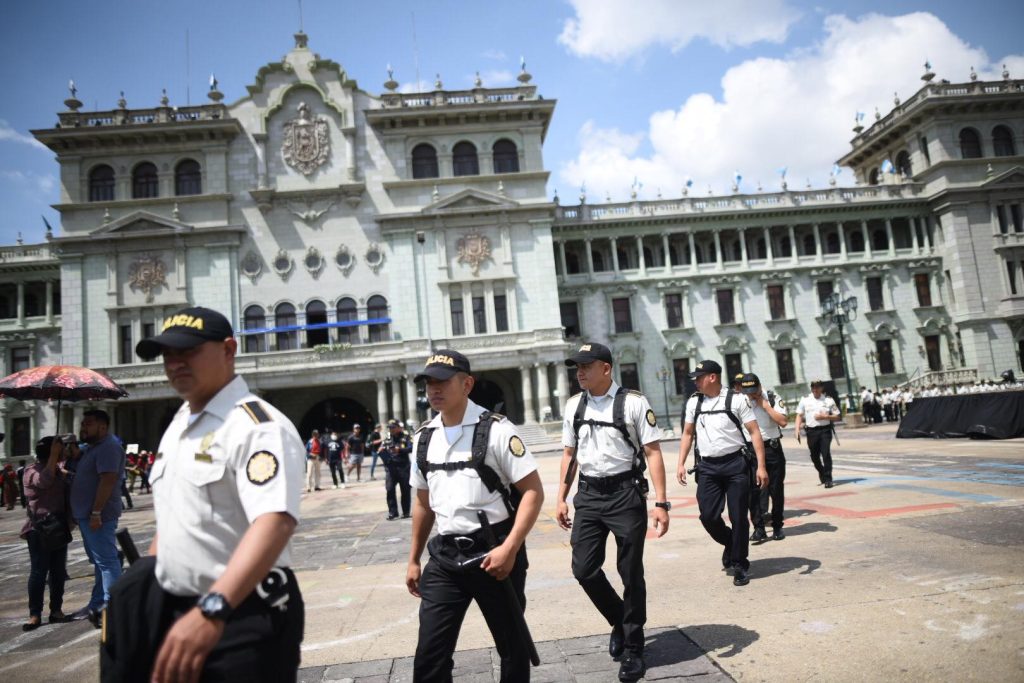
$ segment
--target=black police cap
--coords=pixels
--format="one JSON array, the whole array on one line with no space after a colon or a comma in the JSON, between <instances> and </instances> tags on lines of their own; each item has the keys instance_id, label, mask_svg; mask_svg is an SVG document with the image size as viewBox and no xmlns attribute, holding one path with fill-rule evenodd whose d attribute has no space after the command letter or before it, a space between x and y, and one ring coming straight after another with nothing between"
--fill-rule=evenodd
<instances>
[{"instance_id":1,"label":"black police cap","mask_svg":"<svg viewBox=\"0 0 1024 683\"><path fill-rule=\"evenodd\" d=\"M469 375L471 370L469 360L462 354L457 351L446 349L442 349L437 351L426 360L424 370L415 376L414 381L419 382L431 378L444 381L461 371Z\"/></svg>"},{"instance_id":2,"label":"black police cap","mask_svg":"<svg viewBox=\"0 0 1024 683\"><path fill-rule=\"evenodd\" d=\"M209 341L221 341L234 336L233 328L227 318L220 313L211 309L202 307L188 307L178 311L164 320L161 334L142 340L137 344L135 351L142 359L151 360L160 355L165 348L178 349L189 349Z\"/></svg>"},{"instance_id":3,"label":"black police cap","mask_svg":"<svg viewBox=\"0 0 1024 683\"><path fill-rule=\"evenodd\" d=\"M694 380L700 376L713 373L721 376L722 368L720 364L712 360L701 360L695 367L693 371L689 373L689 379Z\"/></svg>"},{"instance_id":4,"label":"black police cap","mask_svg":"<svg viewBox=\"0 0 1024 683\"><path fill-rule=\"evenodd\" d=\"M607 346L594 342L587 342L582 344L576 352L565 361L566 366L572 367L599 361L611 364L613 363L611 350Z\"/></svg>"}]
</instances>

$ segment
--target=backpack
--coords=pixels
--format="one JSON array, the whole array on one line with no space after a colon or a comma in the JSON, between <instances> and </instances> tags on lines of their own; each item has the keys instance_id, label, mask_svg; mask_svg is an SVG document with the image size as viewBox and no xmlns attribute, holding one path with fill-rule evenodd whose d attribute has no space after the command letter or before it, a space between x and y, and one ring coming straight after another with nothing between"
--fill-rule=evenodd
<instances>
[{"instance_id":1,"label":"backpack","mask_svg":"<svg viewBox=\"0 0 1024 683\"><path fill-rule=\"evenodd\" d=\"M702 414L708 415L725 413L735 425L740 435L744 442L744 449L749 452L753 452L751 444L747 438L743 426L736 415L732 411L732 401L734 393L730 388L726 394L725 408L723 409L708 411L702 411L702 404L705 396L699 392L695 392L697 399L693 422L696 427L698 417ZM697 444L696 434L694 437L694 450L696 458L701 458Z\"/></svg>"},{"instance_id":2,"label":"backpack","mask_svg":"<svg viewBox=\"0 0 1024 683\"><path fill-rule=\"evenodd\" d=\"M433 463L427 462L427 454L430 441L436 428L424 426L418 430L416 457L417 467L426 480L430 472L441 471L450 472L470 468L474 469L490 493L499 492L510 516L514 517L518 505L521 499L521 494L515 486L510 486L511 490L503 484L497 472L483 461L485 460L491 427L505 418L502 414L484 410L480 417L473 434L470 459L456 462Z\"/></svg>"},{"instance_id":3,"label":"backpack","mask_svg":"<svg viewBox=\"0 0 1024 683\"><path fill-rule=\"evenodd\" d=\"M592 428L596 426L614 428L620 432L633 451L634 459L634 471L640 473L646 471L646 465L643 449L633 442L629 434L625 420L625 402L630 391L620 385L615 395L613 405L613 414L612 423L590 419L583 419L588 401L588 393L582 392L573 419L572 425L574 437L578 444L580 427L585 424Z\"/></svg>"}]
</instances>

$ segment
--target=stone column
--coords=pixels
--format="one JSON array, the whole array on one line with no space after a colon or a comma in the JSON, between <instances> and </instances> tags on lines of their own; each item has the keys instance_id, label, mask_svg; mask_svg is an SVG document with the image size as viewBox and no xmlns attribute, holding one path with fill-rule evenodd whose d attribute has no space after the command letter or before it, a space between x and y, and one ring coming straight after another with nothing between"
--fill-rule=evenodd
<instances>
[{"instance_id":1,"label":"stone column","mask_svg":"<svg viewBox=\"0 0 1024 683\"><path fill-rule=\"evenodd\" d=\"M864 244L864 254L866 258L870 260L872 257L872 250L869 231L868 232L867 221L863 220L861 222L861 227Z\"/></svg>"},{"instance_id":2,"label":"stone column","mask_svg":"<svg viewBox=\"0 0 1024 683\"><path fill-rule=\"evenodd\" d=\"M837 226L840 244L840 252L841 256L844 261L847 257L847 248L844 224L842 221L838 221Z\"/></svg>"},{"instance_id":3,"label":"stone column","mask_svg":"<svg viewBox=\"0 0 1024 683\"><path fill-rule=\"evenodd\" d=\"M670 272L672 267L670 244L668 233L662 233L662 243L664 258L664 267L666 268L666 272Z\"/></svg>"},{"instance_id":4,"label":"stone column","mask_svg":"<svg viewBox=\"0 0 1024 683\"><path fill-rule=\"evenodd\" d=\"M386 379L376 378L377 394L377 398L378 422L385 425L390 416L388 414L388 410L386 386Z\"/></svg>"},{"instance_id":5,"label":"stone column","mask_svg":"<svg viewBox=\"0 0 1024 683\"><path fill-rule=\"evenodd\" d=\"M613 272L619 272L620 266L618 258L617 247L617 239L613 237L610 240L611 250L612 268Z\"/></svg>"},{"instance_id":6,"label":"stone column","mask_svg":"<svg viewBox=\"0 0 1024 683\"><path fill-rule=\"evenodd\" d=\"M724 268L720 231L716 229L713 232L716 257L716 267L719 271Z\"/></svg>"},{"instance_id":7,"label":"stone column","mask_svg":"<svg viewBox=\"0 0 1024 683\"><path fill-rule=\"evenodd\" d=\"M919 253L919 243L917 231L918 229L918 223L914 217L909 217L908 219L912 240L912 251L915 255Z\"/></svg>"},{"instance_id":8,"label":"stone column","mask_svg":"<svg viewBox=\"0 0 1024 683\"><path fill-rule=\"evenodd\" d=\"M592 248L592 242L589 238L584 241L586 253L586 257L587 273L593 275L594 273L594 268Z\"/></svg>"},{"instance_id":9,"label":"stone column","mask_svg":"<svg viewBox=\"0 0 1024 683\"><path fill-rule=\"evenodd\" d=\"M391 408L392 416L396 419L403 420L402 410L401 391L399 385L400 377L390 378L391 388Z\"/></svg>"},{"instance_id":10,"label":"stone column","mask_svg":"<svg viewBox=\"0 0 1024 683\"><path fill-rule=\"evenodd\" d=\"M521 386L523 398L524 418L524 422L533 423L537 422L537 417L532 396L533 392L532 379L531 380L532 366L520 366L521 380Z\"/></svg>"},{"instance_id":11,"label":"stone column","mask_svg":"<svg viewBox=\"0 0 1024 683\"><path fill-rule=\"evenodd\" d=\"M566 403L569 397L570 390L567 372L567 368L562 364L556 364L556 385L558 393L558 414L564 419L564 411Z\"/></svg>"},{"instance_id":12,"label":"stone column","mask_svg":"<svg viewBox=\"0 0 1024 683\"><path fill-rule=\"evenodd\" d=\"M895 256L895 246L891 220L886 217L885 224L888 243L888 254L891 258Z\"/></svg>"},{"instance_id":13,"label":"stone column","mask_svg":"<svg viewBox=\"0 0 1024 683\"><path fill-rule=\"evenodd\" d=\"M566 254L565 247L565 242L560 240L558 243L559 251L559 256L561 271L564 277L568 275L567 268Z\"/></svg>"},{"instance_id":14,"label":"stone column","mask_svg":"<svg viewBox=\"0 0 1024 683\"><path fill-rule=\"evenodd\" d=\"M924 244L924 249L926 253L931 253L933 250L933 246L930 238L928 229L929 227L929 218L922 216L917 219L921 222L922 230L922 237Z\"/></svg>"},{"instance_id":15,"label":"stone column","mask_svg":"<svg viewBox=\"0 0 1024 683\"><path fill-rule=\"evenodd\" d=\"M640 274L644 275L646 271L646 262L644 254L644 245L643 236L637 236L638 262L638 269Z\"/></svg>"},{"instance_id":16,"label":"stone column","mask_svg":"<svg viewBox=\"0 0 1024 683\"><path fill-rule=\"evenodd\" d=\"M791 224L786 227L788 227L788 236L791 248L791 263L798 263L798 251L797 246L795 242L795 227Z\"/></svg>"},{"instance_id":17,"label":"stone column","mask_svg":"<svg viewBox=\"0 0 1024 683\"><path fill-rule=\"evenodd\" d=\"M815 257L818 262L822 261L823 257L823 250L819 224L815 223L813 225L813 229L815 241Z\"/></svg>"},{"instance_id":18,"label":"stone column","mask_svg":"<svg viewBox=\"0 0 1024 683\"><path fill-rule=\"evenodd\" d=\"M24 282L18 282L16 288L17 290L16 313L19 326L24 326L25 322L25 307L24 303L25 287Z\"/></svg>"},{"instance_id":19,"label":"stone column","mask_svg":"<svg viewBox=\"0 0 1024 683\"><path fill-rule=\"evenodd\" d=\"M539 405L538 408L539 415L543 416L547 407L547 414L553 418L554 414L551 398L548 376L548 363L542 362L535 366L537 370L537 389Z\"/></svg>"},{"instance_id":20,"label":"stone column","mask_svg":"<svg viewBox=\"0 0 1024 683\"><path fill-rule=\"evenodd\" d=\"M741 262L744 269L748 268L749 261L746 240L745 229L741 228L738 231L741 249Z\"/></svg>"},{"instance_id":21,"label":"stone column","mask_svg":"<svg viewBox=\"0 0 1024 683\"><path fill-rule=\"evenodd\" d=\"M414 375L407 375L405 378L406 400L406 420L415 424L419 422L419 415L416 404L417 394L417 386L413 379Z\"/></svg>"},{"instance_id":22,"label":"stone column","mask_svg":"<svg viewBox=\"0 0 1024 683\"><path fill-rule=\"evenodd\" d=\"M766 245L766 263L769 267L774 265L774 253L770 227L765 227L763 230L764 238Z\"/></svg>"},{"instance_id":23,"label":"stone column","mask_svg":"<svg viewBox=\"0 0 1024 683\"><path fill-rule=\"evenodd\" d=\"M688 232L689 258L689 266L691 271L697 271L697 265L695 245L695 241L692 230Z\"/></svg>"},{"instance_id":24,"label":"stone column","mask_svg":"<svg viewBox=\"0 0 1024 683\"><path fill-rule=\"evenodd\" d=\"M53 321L53 288L54 282L51 280L47 280L45 284L46 288L45 315L48 323Z\"/></svg>"}]
</instances>

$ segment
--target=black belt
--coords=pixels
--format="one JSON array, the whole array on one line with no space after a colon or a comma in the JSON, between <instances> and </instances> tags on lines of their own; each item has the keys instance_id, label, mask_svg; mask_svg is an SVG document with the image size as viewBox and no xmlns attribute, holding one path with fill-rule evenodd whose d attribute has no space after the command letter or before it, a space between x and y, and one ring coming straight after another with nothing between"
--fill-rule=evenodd
<instances>
[{"instance_id":1,"label":"black belt","mask_svg":"<svg viewBox=\"0 0 1024 683\"><path fill-rule=\"evenodd\" d=\"M465 534L443 534L439 535L442 545L452 546L463 552L479 550L490 550L490 546L486 539L482 530L479 530ZM492 524L491 528L500 543L511 530L515 521L511 517L501 522Z\"/></svg>"},{"instance_id":2,"label":"black belt","mask_svg":"<svg viewBox=\"0 0 1024 683\"><path fill-rule=\"evenodd\" d=\"M581 490L593 489L599 492L609 493L621 490L633 486L636 478L634 471L629 470L624 472L604 477L593 477L581 474L579 477Z\"/></svg>"},{"instance_id":3,"label":"black belt","mask_svg":"<svg viewBox=\"0 0 1024 683\"><path fill-rule=\"evenodd\" d=\"M828 424L824 426L808 427L806 427L806 431L810 432L811 431L815 431L828 430L831 428Z\"/></svg>"},{"instance_id":4,"label":"black belt","mask_svg":"<svg viewBox=\"0 0 1024 683\"><path fill-rule=\"evenodd\" d=\"M743 450L741 447L739 450L720 456L706 456L702 455L700 456L702 460L710 460L715 463L719 463L728 461L732 459L743 455Z\"/></svg>"},{"instance_id":5,"label":"black belt","mask_svg":"<svg viewBox=\"0 0 1024 683\"><path fill-rule=\"evenodd\" d=\"M781 437L776 437L778 438L766 439L764 441L765 445L769 447L777 449L781 447Z\"/></svg>"}]
</instances>

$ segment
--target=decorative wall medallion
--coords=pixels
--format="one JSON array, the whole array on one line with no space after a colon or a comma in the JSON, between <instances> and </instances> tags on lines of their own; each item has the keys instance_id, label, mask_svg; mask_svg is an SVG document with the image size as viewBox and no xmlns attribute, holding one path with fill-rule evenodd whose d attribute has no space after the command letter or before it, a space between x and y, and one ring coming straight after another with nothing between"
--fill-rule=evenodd
<instances>
[{"instance_id":1,"label":"decorative wall medallion","mask_svg":"<svg viewBox=\"0 0 1024 683\"><path fill-rule=\"evenodd\" d=\"M310 246L308 249L303 261L306 269L316 280L324 267L325 261L320 251L314 246Z\"/></svg>"},{"instance_id":2,"label":"decorative wall medallion","mask_svg":"<svg viewBox=\"0 0 1024 683\"><path fill-rule=\"evenodd\" d=\"M239 267L243 275L249 278L254 285L262 274L263 264L262 260L257 253L253 251L249 251L242 260Z\"/></svg>"},{"instance_id":3,"label":"decorative wall medallion","mask_svg":"<svg viewBox=\"0 0 1024 683\"><path fill-rule=\"evenodd\" d=\"M148 254L144 254L137 257L132 263L128 273L130 288L134 290L140 290L145 294L147 303L151 303L153 299L153 291L160 285L167 286L166 277L166 270L163 262L157 257Z\"/></svg>"},{"instance_id":4,"label":"decorative wall medallion","mask_svg":"<svg viewBox=\"0 0 1024 683\"><path fill-rule=\"evenodd\" d=\"M281 249L273 259L272 266L275 271L283 280L287 280L293 270L294 264L293 260L284 249Z\"/></svg>"},{"instance_id":5,"label":"decorative wall medallion","mask_svg":"<svg viewBox=\"0 0 1024 683\"><path fill-rule=\"evenodd\" d=\"M371 243L368 247L365 256L366 263L373 271L375 273L379 272L384 263L385 257L384 252L378 243Z\"/></svg>"},{"instance_id":6,"label":"decorative wall medallion","mask_svg":"<svg viewBox=\"0 0 1024 683\"><path fill-rule=\"evenodd\" d=\"M354 269L356 258L345 244L340 245L335 255L335 261L337 266L343 274L347 276Z\"/></svg>"},{"instance_id":7,"label":"decorative wall medallion","mask_svg":"<svg viewBox=\"0 0 1024 683\"><path fill-rule=\"evenodd\" d=\"M304 102L298 105L298 117L285 123L283 128L284 138L282 149L286 163L305 175L309 175L326 162L330 154L330 145L327 119L323 117L313 118L308 105Z\"/></svg>"},{"instance_id":8,"label":"decorative wall medallion","mask_svg":"<svg viewBox=\"0 0 1024 683\"><path fill-rule=\"evenodd\" d=\"M307 200L303 204L289 203L288 208L291 213L308 225L312 226L315 223L337 202L333 200L323 205L318 206L317 202Z\"/></svg>"},{"instance_id":9,"label":"decorative wall medallion","mask_svg":"<svg viewBox=\"0 0 1024 683\"><path fill-rule=\"evenodd\" d=\"M491 246L489 238L479 233L474 232L465 235L457 241L457 262L467 264L471 267L474 276L479 276L479 268L485 261L492 260L491 253Z\"/></svg>"}]
</instances>

